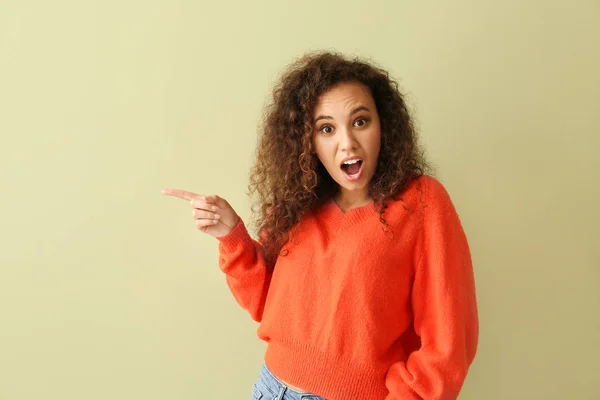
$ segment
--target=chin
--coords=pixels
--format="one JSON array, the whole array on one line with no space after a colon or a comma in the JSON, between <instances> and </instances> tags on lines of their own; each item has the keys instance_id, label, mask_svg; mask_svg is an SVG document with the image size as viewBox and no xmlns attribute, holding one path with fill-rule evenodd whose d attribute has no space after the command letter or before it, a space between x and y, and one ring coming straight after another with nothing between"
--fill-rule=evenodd
<instances>
[{"instance_id":1,"label":"chin","mask_svg":"<svg viewBox=\"0 0 600 400\"><path fill-rule=\"evenodd\" d=\"M352 192L361 192L368 189L370 179L365 176L359 180L355 181L350 181L343 175L341 176L337 176L335 180L339 187L347 191Z\"/></svg>"}]
</instances>

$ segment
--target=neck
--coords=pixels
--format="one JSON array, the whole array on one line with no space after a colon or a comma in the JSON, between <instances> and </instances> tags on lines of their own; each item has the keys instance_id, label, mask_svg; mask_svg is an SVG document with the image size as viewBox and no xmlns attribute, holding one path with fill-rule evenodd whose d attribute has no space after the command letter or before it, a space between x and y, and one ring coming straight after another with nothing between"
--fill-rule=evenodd
<instances>
[{"instance_id":1,"label":"neck","mask_svg":"<svg viewBox=\"0 0 600 400\"><path fill-rule=\"evenodd\" d=\"M371 198L366 190L363 192L351 192L347 191L342 188L336 195L334 198L335 201L341 209L345 212L353 208L356 208L364 206L372 202L372 198Z\"/></svg>"}]
</instances>

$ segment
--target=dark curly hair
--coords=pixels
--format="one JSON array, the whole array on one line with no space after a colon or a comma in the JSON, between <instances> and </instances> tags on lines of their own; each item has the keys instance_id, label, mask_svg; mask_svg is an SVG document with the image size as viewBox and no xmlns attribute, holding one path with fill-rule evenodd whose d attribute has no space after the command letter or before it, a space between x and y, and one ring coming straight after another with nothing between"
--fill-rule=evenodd
<instances>
[{"instance_id":1,"label":"dark curly hair","mask_svg":"<svg viewBox=\"0 0 600 400\"><path fill-rule=\"evenodd\" d=\"M285 255L282 248L290 238L292 230L306 213L315 210L335 195L338 186L322 165L313 148L313 112L320 96L334 85L344 82L357 81L368 87L376 105L380 119L381 145L377 167L368 189L378 211L384 229L388 226L383 215L386 208L386 201L396 198L406 187L411 180L424 174L428 167L418 146L416 131L403 96L398 89L398 85L385 70L358 57L350 58L335 52L312 52L304 55L291 64L282 75L272 94L272 102L267 105L261 124L255 163L250 174L249 195L256 195L252 209L256 216L255 227L260 234L269 270L273 268L277 255Z\"/></svg>"}]
</instances>

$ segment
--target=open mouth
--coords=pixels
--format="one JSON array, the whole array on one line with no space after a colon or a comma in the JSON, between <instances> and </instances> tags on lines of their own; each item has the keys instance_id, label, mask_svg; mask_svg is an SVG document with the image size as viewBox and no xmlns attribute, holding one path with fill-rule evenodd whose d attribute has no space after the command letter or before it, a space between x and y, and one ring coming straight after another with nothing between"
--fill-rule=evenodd
<instances>
[{"instance_id":1,"label":"open mouth","mask_svg":"<svg viewBox=\"0 0 600 400\"><path fill-rule=\"evenodd\" d=\"M345 175L350 179L355 179L359 178L361 173L363 164L363 160L359 158L352 158L341 163L341 168Z\"/></svg>"}]
</instances>

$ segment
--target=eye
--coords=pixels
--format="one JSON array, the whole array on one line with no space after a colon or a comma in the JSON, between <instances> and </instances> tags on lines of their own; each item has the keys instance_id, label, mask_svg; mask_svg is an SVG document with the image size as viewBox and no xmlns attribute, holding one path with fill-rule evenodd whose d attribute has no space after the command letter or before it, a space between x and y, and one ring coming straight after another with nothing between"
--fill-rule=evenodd
<instances>
[{"instance_id":1,"label":"eye","mask_svg":"<svg viewBox=\"0 0 600 400\"><path fill-rule=\"evenodd\" d=\"M333 132L333 127L332 127L329 125L325 125L321 127L320 132L327 134L329 134Z\"/></svg>"},{"instance_id":2,"label":"eye","mask_svg":"<svg viewBox=\"0 0 600 400\"><path fill-rule=\"evenodd\" d=\"M355 126L361 127L367 124L368 120L368 118L362 117L355 121ZM358 125L356 124L360 122L362 122L362 123Z\"/></svg>"}]
</instances>

